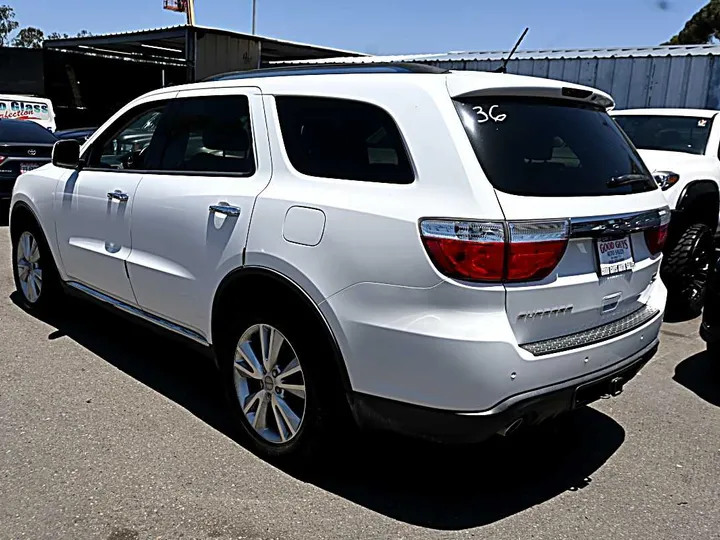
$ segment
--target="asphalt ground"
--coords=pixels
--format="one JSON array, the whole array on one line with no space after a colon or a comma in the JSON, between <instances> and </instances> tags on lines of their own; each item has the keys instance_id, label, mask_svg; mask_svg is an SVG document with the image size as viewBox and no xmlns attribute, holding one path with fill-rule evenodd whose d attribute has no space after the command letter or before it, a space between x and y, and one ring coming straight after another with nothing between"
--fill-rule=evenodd
<instances>
[{"instance_id":1,"label":"asphalt ground","mask_svg":"<svg viewBox=\"0 0 720 540\"><path fill-rule=\"evenodd\" d=\"M620 397L603 401L532 432L468 447L444 447L386 436L368 436L351 445L340 445L320 467L281 471L248 452L227 419L212 364L189 350L89 305L73 304L52 321L41 321L25 313L14 302L7 227L1 227L0 238L0 538L133 540L138 539L317 539L336 538L369 539L480 538L495 539L720 539L720 382L697 334L699 320L665 324L659 353L626 388Z\"/></svg>"}]
</instances>

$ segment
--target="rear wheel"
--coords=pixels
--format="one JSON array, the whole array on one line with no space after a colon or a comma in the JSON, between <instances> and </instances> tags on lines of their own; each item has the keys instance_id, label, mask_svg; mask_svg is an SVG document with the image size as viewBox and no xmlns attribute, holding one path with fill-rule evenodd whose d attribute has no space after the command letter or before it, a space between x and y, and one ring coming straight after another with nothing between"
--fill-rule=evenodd
<instances>
[{"instance_id":1,"label":"rear wheel","mask_svg":"<svg viewBox=\"0 0 720 540\"><path fill-rule=\"evenodd\" d=\"M663 280L668 290L668 312L674 316L696 316L701 312L704 300L709 272L714 256L714 240L711 230L704 224L695 224L685 230L667 254L663 263L662 274Z\"/></svg>"},{"instance_id":2,"label":"rear wheel","mask_svg":"<svg viewBox=\"0 0 720 540\"><path fill-rule=\"evenodd\" d=\"M217 354L232 414L250 440L253 450L265 458L287 462L307 458L316 453L328 440L328 427L336 415L332 412L338 408L332 405L333 385L339 384L323 366L332 359L324 357L327 353L323 338L303 317L273 313L273 309L262 309L252 315L235 317L231 324ZM342 426L336 426L337 434L343 433Z\"/></svg>"}]
</instances>

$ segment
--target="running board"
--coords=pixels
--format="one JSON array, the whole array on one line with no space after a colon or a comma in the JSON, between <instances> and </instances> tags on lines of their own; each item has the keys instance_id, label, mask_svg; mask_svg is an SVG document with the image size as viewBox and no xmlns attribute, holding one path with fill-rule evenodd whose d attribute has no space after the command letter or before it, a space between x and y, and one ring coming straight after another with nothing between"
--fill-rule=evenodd
<instances>
[{"instance_id":1,"label":"running board","mask_svg":"<svg viewBox=\"0 0 720 540\"><path fill-rule=\"evenodd\" d=\"M67 286L105 304L107 304L129 314L167 330L192 340L204 346L209 346L207 340L198 332L191 330L160 317L149 313L137 307L130 305L84 285L76 282L65 282Z\"/></svg>"}]
</instances>

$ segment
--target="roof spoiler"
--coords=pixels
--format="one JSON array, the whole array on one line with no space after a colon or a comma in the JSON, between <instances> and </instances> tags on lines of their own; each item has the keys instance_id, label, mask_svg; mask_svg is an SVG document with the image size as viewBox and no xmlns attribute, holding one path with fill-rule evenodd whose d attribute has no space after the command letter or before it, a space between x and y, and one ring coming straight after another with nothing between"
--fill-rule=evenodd
<instances>
[{"instance_id":1,"label":"roof spoiler","mask_svg":"<svg viewBox=\"0 0 720 540\"><path fill-rule=\"evenodd\" d=\"M593 104L603 108L607 111L614 109L615 103L611 96L601 91L580 87L542 85L534 86L488 86L481 88L475 88L455 93L451 92L453 98L489 96L504 96L554 98L566 99Z\"/></svg>"}]
</instances>

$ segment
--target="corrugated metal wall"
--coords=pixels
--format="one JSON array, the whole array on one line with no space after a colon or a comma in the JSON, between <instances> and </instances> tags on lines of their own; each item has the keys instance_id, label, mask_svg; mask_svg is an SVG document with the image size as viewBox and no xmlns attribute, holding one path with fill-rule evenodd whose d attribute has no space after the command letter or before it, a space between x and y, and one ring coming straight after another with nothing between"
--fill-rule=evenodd
<instances>
[{"instance_id":1,"label":"corrugated metal wall","mask_svg":"<svg viewBox=\"0 0 720 540\"><path fill-rule=\"evenodd\" d=\"M616 101L616 109L654 107L703 108L720 109L720 60L715 56L677 56L617 58L539 59L509 61L508 72L517 74L551 78L591 86L610 93ZM462 70L492 71L500 65L498 61L482 60L476 61L435 62L431 64L444 68Z\"/></svg>"},{"instance_id":2,"label":"corrugated metal wall","mask_svg":"<svg viewBox=\"0 0 720 540\"><path fill-rule=\"evenodd\" d=\"M239 71L257 68L259 64L260 52L258 41L211 33L205 33L198 38L196 52L195 75L196 80L202 80L210 76L229 71Z\"/></svg>"}]
</instances>

